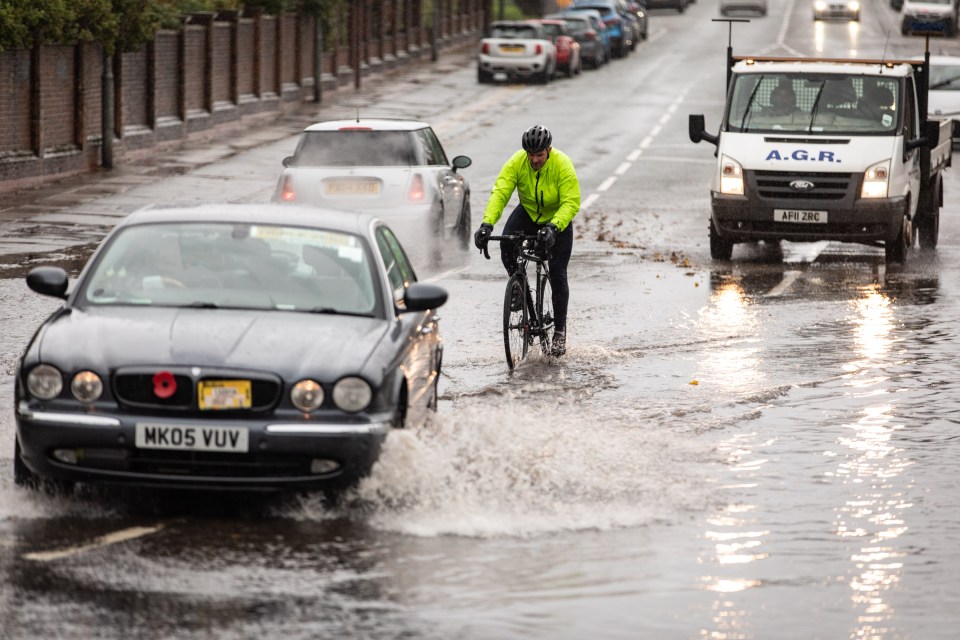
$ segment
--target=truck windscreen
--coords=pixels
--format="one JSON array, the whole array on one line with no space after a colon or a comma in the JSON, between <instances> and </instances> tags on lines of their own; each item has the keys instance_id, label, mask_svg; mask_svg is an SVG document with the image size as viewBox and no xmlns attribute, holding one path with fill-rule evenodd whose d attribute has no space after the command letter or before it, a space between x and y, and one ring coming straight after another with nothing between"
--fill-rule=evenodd
<instances>
[{"instance_id":1,"label":"truck windscreen","mask_svg":"<svg viewBox=\"0 0 960 640\"><path fill-rule=\"evenodd\" d=\"M899 128L900 83L896 77L828 74L819 75L765 72L761 73L738 74L733 77L734 84L726 126L727 131L740 132L822 133L852 135L893 135Z\"/></svg>"}]
</instances>

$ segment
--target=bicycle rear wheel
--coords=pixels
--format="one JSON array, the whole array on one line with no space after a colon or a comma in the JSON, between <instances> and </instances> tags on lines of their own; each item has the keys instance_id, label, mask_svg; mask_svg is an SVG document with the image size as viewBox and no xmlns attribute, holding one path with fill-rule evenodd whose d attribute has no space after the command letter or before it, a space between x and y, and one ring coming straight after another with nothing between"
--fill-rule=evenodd
<instances>
[{"instance_id":1,"label":"bicycle rear wheel","mask_svg":"<svg viewBox=\"0 0 960 640\"><path fill-rule=\"evenodd\" d=\"M552 292L548 271L544 269L537 274L538 280L535 305L538 324L536 331L539 338L541 350L544 355L551 355L552 332L554 327L554 318L552 298Z\"/></svg>"},{"instance_id":2,"label":"bicycle rear wheel","mask_svg":"<svg viewBox=\"0 0 960 640\"><path fill-rule=\"evenodd\" d=\"M526 356L529 343L528 339L529 331L527 297L525 293L525 280L519 273L510 278L506 287L503 311L503 327L505 354L509 369L513 370ZM514 309L514 300L519 300L519 308Z\"/></svg>"}]
</instances>

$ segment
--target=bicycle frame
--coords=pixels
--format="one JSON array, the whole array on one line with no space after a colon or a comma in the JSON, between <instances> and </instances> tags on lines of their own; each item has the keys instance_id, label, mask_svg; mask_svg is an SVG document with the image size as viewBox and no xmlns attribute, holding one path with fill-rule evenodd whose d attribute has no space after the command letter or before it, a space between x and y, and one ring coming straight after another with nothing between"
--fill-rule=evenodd
<instances>
[{"instance_id":1,"label":"bicycle frame","mask_svg":"<svg viewBox=\"0 0 960 640\"><path fill-rule=\"evenodd\" d=\"M492 236L488 240L513 241L517 246L516 271L508 280L504 304L504 342L508 366L512 370L526 357L529 347L539 340L542 353L548 356L551 352L551 331L554 321L552 311L552 296L549 286L549 255L539 250L537 234L519 234ZM530 285L527 269L529 261L536 264L534 287ZM514 309L514 289L520 290L521 300L520 309Z\"/></svg>"}]
</instances>

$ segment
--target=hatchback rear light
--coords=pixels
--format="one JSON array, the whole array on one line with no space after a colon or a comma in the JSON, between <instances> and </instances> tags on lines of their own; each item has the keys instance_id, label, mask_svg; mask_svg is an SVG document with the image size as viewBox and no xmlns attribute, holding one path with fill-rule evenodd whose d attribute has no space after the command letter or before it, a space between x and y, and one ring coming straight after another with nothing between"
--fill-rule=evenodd
<instances>
[{"instance_id":1,"label":"hatchback rear light","mask_svg":"<svg viewBox=\"0 0 960 640\"><path fill-rule=\"evenodd\" d=\"M283 180L281 192L281 200L284 202L292 202L297 198L293 186L293 180L291 176L287 175Z\"/></svg>"},{"instance_id":2,"label":"hatchback rear light","mask_svg":"<svg viewBox=\"0 0 960 640\"><path fill-rule=\"evenodd\" d=\"M535 48L535 54L537 55L542 54L543 50L543 49L542 45L538 44L537 44Z\"/></svg>"},{"instance_id":3,"label":"hatchback rear light","mask_svg":"<svg viewBox=\"0 0 960 640\"><path fill-rule=\"evenodd\" d=\"M408 199L411 201L423 201L425 198L425 191L423 179L420 174L414 174L408 194Z\"/></svg>"},{"instance_id":4,"label":"hatchback rear light","mask_svg":"<svg viewBox=\"0 0 960 640\"><path fill-rule=\"evenodd\" d=\"M490 47L489 43L485 42L483 44L482 42L481 52L484 54L489 54L490 52Z\"/></svg>"},{"instance_id":5,"label":"hatchback rear light","mask_svg":"<svg viewBox=\"0 0 960 640\"><path fill-rule=\"evenodd\" d=\"M586 31L584 35L586 40L595 40L597 36L595 32L593 31Z\"/></svg>"}]
</instances>

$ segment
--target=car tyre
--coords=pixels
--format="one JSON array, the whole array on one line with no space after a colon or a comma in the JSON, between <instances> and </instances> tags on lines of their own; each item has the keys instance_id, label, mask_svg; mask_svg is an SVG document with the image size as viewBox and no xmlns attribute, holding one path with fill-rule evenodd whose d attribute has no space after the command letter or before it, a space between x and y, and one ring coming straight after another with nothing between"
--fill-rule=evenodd
<instances>
[{"instance_id":1,"label":"car tyre","mask_svg":"<svg viewBox=\"0 0 960 640\"><path fill-rule=\"evenodd\" d=\"M908 251L912 243L913 237L912 230L912 226L907 216L903 216L900 230L896 238L891 242L886 242L884 247L885 251L885 260L886 264L901 264L905 263Z\"/></svg>"},{"instance_id":2,"label":"car tyre","mask_svg":"<svg viewBox=\"0 0 960 640\"><path fill-rule=\"evenodd\" d=\"M74 483L57 479L39 477L28 468L22 459L19 441L15 438L14 465L14 485L20 487L34 491L42 490L49 495L68 495L72 493L74 488Z\"/></svg>"},{"instance_id":3,"label":"car tyre","mask_svg":"<svg viewBox=\"0 0 960 640\"><path fill-rule=\"evenodd\" d=\"M471 220L471 207L469 199L469 192L464 197L464 201L461 212L456 231L460 248L465 251L470 248L472 239L471 232L472 227Z\"/></svg>"},{"instance_id":4,"label":"car tyre","mask_svg":"<svg viewBox=\"0 0 960 640\"><path fill-rule=\"evenodd\" d=\"M478 84L487 84L492 83L493 79L492 74L487 73L480 69L478 69Z\"/></svg>"},{"instance_id":5,"label":"car tyre","mask_svg":"<svg viewBox=\"0 0 960 640\"><path fill-rule=\"evenodd\" d=\"M711 218L709 229L710 249L711 259L729 261L732 257L733 245L734 243L721 237L717 231Z\"/></svg>"}]
</instances>

